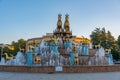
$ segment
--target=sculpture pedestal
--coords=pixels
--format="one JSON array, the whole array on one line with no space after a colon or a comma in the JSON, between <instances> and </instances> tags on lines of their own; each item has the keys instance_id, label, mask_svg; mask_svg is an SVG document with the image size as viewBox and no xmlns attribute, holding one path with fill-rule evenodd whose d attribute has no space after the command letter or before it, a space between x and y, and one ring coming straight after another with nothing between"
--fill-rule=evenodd
<instances>
[{"instance_id":1,"label":"sculpture pedestal","mask_svg":"<svg viewBox=\"0 0 120 80\"><path fill-rule=\"evenodd\" d=\"M82 48L82 55L88 55L89 52L88 47L87 45L83 45Z\"/></svg>"},{"instance_id":2,"label":"sculpture pedestal","mask_svg":"<svg viewBox=\"0 0 120 80\"><path fill-rule=\"evenodd\" d=\"M107 54L105 55L108 59L108 63L109 65L113 65L113 58L112 54Z\"/></svg>"},{"instance_id":3,"label":"sculpture pedestal","mask_svg":"<svg viewBox=\"0 0 120 80\"><path fill-rule=\"evenodd\" d=\"M27 52L27 64L29 65L33 65L33 52Z\"/></svg>"}]
</instances>

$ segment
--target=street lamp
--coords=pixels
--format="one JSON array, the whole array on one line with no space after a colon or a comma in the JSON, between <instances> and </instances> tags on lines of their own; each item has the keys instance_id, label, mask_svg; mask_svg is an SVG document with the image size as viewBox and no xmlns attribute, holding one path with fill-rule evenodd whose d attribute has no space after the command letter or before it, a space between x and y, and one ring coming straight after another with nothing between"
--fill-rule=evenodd
<instances>
[{"instance_id":1,"label":"street lamp","mask_svg":"<svg viewBox=\"0 0 120 80\"><path fill-rule=\"evenodd\" d=\"M1 50L1 58L2 60L3 48L3 44L0 44Z\"/></svg>"},{"instance_id":2,"label":"street lamp","mask_svg":"<svg viewBox=\"0 0 120 80\"><path fill-rule=\"evenodd\" d=\"M2 60L2 56L4 47L8 46L4 44L0 44L1 50L1 58Z\"/></svg>"},{"instance_id":3,"label":"street lamp","mask_svg":"<svg viewBox=\"0 0 120 80\"><path fill-rule=\"evenodd\" d=\"M108 34L106 32L106 41L105 46L107 50L108 48Z\"/></svg>"}]
</instances>

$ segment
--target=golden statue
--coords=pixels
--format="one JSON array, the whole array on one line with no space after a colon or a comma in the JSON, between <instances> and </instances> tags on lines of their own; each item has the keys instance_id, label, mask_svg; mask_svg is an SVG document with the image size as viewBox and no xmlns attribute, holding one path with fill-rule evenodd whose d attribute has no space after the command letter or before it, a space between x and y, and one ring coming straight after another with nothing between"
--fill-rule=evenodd
<instances>
[{"instance_id":1,"label":"golden statue","mask_svg":"<svg viewBox=\"0 0 120 80\"><path fill-rule=\"evenodd\" d=\"M37 55L39 54L34 54L34 63L41 63L41 60L39 56Z\"/></svg>"},{"instance_id":2,"label":"golden statue","mask_svg":"<svg viewBox=\"0 0 120 80\"><path fill-rule=\"evenodd\" d=\"M76 47L74 46L73 45L72 52L76 52Z\"/></svg>"},{"instance_id":3,"label":"golden statue","mask_svg":"<svg viewBox=\"0 0 120 80\"><path fill-rule=\"evenodd\" d=\"M59 14L58 13L58 17L57 28L60 28L58 29L62 28L62 24L61 17L63 15Z\"/></svg>"},{"instance_id":4,"label":"golden statue","mask_svg":"<svg viewBox=\"0 0 120 80\"><path fill-rule=\"evenodd\" d=\"M69 15L68 14L64 15L67 16L65 18L64 29L68 31L69 31L69 24L70 26L69 21Z\"/></svg>"},{"instance_id":5,"label":"golden statue","mask_svg":"<svg viewBox=\"0 0 120 80\"><path fill-rule=\"evenodd\" d=\"M2 54L5 55L5 59L8 60L13 59L15 56L12 55L10 56L9 57L7 53Z\"/></svg>"},{"instance_id":6,"label":"golden statue","mask_svg":"<svg viewBox=\"0 0 120 80\"><path fill-rule=\"evenodd\" d=\"M34 48L35 47L31 45L29 46L30 50L33 50Z\"/></svg>"},{"instance_id":7,"label":"golden statue","mask_svg":"<svg viewBox=\"0 0 120 80\"><path fill-rule=\"evenodd\" d=\"M53 45L54 44L58 43L57 42L56 38L52 38Z\"/></svg>"},{"instance_id":8,"label":"golden statue","mask_svg":"<svg viewBox=\"0 0 120 80\"><path fill-rule=\"evenodd\" d=\"M26 51L24 50L26 49L20 48L18 49L22 52Z\"/></svg>"},{"instance_id":9,"label":"golden statue","mask_svg":"<svg viewBox=\"0 0 120 80\"><path fill-rule=\"evenodd\" d=\"M78 56L75 56L74 59L74 64L77 65L79 64L79 60Z\"/></svg>"},{"instance_id":10,"label":"golden statue","mask_svg":"<svg viewBox=\"0 0 120 80\"><path fill-rule=\"evenodd\" d=\"M78 55L76 52L76 48L74 43L72 50L72 53L73 51L75 56L74 59L74 64L77 65L79 64L79 60Z\"/></svg>"}]
</instances>

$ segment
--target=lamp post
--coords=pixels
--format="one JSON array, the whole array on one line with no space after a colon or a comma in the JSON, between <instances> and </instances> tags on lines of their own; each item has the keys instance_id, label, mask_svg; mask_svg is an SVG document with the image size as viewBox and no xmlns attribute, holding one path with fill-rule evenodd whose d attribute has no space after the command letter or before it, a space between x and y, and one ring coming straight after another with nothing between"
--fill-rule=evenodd
<instances>
[{"instance_id":1,"label":"lamp post","mask_svg":"<svg viewBox=\"0 0 120 80\"><path fill-rule=\"evenodd\" d=\"M0 44L1 50L1 58L2 60L3 51L4 47L8 46L4 44Z\"/></svg>"},{"instance_id":2,"label":"lamp post","mask_svg":"<svg viewBox=\"0 0 120 80\"><path fill-rule=\"evenodd\" d=\"M105 42L106 46L105 46L107 50L108 48L108 34L106 32L106 44Z\"/></svg>"},{"instance_id":3,"label":"lamp post","mask_svg":"<svg viewBox=\"0 0 120 80\"><path fill-rule=\"evenodd\" d=\"M0 44L1 50L1 60L2 58L3 51L4 45L4 44Z\"/></svg>"}]
</instances>

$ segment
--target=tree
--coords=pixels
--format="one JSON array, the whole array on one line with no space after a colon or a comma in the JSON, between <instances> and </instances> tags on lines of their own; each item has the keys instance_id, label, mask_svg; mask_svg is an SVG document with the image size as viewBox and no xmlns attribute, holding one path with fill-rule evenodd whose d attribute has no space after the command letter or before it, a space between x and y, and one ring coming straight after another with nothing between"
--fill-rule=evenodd
<instances>
[{"instance_id":1,"label":"tree","mask_svg":"<svg viewBox=\"0 0 120 80\"><path fill-rule=\"evenodd\" d=\"M101 31L100 37L101 35L100 40L100 45L105 48L109 48L107 46L108 39L107 41L107 34L105 28L102 28Z\"/></svg>"},{"instance_id":2,"label":"tree","mask_svg":"<svg viewBox=\"0 0 120 80\"><path fill-rule=\"evenodd\" d=\"M94 31L93 30L90 36L90 37L92 41L93 45L98 45L100 43L101 37L100 39L101 35L101 31L100 28L96 28Z\"/></svg>"},{"instance_id":3,"label":"tree","mask_svg":"<svg viewBox=\"0 0 120 80\"><path fill-rule=\"evenodd\" d=\"M120 36L119 34L117 41L117 43L120 49Z\"/></svg>"},{"instance_id":4,"label":"tree","mask_svg":"<svg viewBox=\"0 0 120 80\"><path fill-rule=\"evenodd\" d=\"M117 60L117 62L120 58L120 52L116 50L112 50L112 52L111 52L113 56L113 59Z\"/></svg>"},{"instance_id":5,"label":"tree","mask_svg":"<svg viewBox=\"0 0 120 80\"><path fill-rule=\"evenodd\" d=\"M19 48L25 49L26 47L26 41L24 39L20 39L18 40Z\"/></svg>"},{"instance_id":6,"label":"tree","mask_svg":"<svg viewBox=\"0 0 120 80\"><path fill-rule=\"evenodd\" d=\"M101 28L97 28L93 31L92 32L90 36L91 39L93 43L93 45L99 45L99 44L106 49L111 48L115 48L112 46L118 47L114 44L117 44L115 42L115 38L112 36L110 31L108 31L106 32L105 28L99 29Z\"/></svg>"},{"instance_id":7,"label":"tree","mask_svg":"<svg viewBox=\"0 0 120 80\"><path fill-rule=\"evenodd\" d=\"M19 39L17 42L13 41L12 41L11 45L14 46L14 51L12 51L15 56L19 50L20 52L20 49L24 49L24 53L25 51L26 45L26 41L24 39Z\"/></svg>"},{"instance_id":8,"label":"tree","mask_svg":"<svg viewBox=\"0 0 120 80\"><path fill-rule=\"evenodd\" d=\"M18 51L19 51L19 47L18 42L12 41L11 45L14 46L14 50L10 52L12 52L15 56Z\"/></svg>"},{"instance_id":9,"label":"tree","mask_svg":"<svg viewBox=\"0 0 120 80\"><path fill-rule=\"evenodd\" d=\"M8 44L4 44L0 47L0 60L1 58L1 53L3 58L4 57L5 57L4 53L7 53L9 57L10 55L11 57L10 49L9 51ZM1 52L2 49L4 51ZM2 46L3 46L3 47L2 48Z\"/></svg>"},{"instance_id":10,"label":"tree","mask_svg":"<svg viewBox=\"0 0 120 80\"><path fill-rule=\"evenodd\" d=\"M118 39L116 43L114 36L113 37L110 31L108 31L106 32L105 28L99 29L101 28L97 28L93 31L92 32L90 36L91 39L93 43L93 45L98 45L99 44L106 49L111 49L111 53L113 54L113 58L117 60L120 59L120 51L117 50L120 48L120 37L119 35ZM119 46L118 47L118 45L119 45Z\"/></svg>"},{"instance_id":11,"label":"tree","mask_svg":"<svg viewBox=\"0 0 120 80\"><path fill-rule=\"evenodd\" d=\"M0 48L0 61L1 59L1 46Z\"/></svg>"},{"instance_id":12,"label":"tree","mask_svg":"<svg viewBox=\"0 0 120 80\"><path fill-rule=\"evenodd\" d=\"M7 45L3 48L3 52L2 57L5 57L4 53L7 53L8 55L9 56L14 55L15 56L16 55L19 50L20 52L20 49L24 50L25 53L26 43L27 42L23 39L20 39L16 42L14 41L13 40L11 44L5 44ZM0 46L0 57L1 55L1 50L2 48ZM13 49L11 49L12 46ZM0 59L1 61L1 56Z\"/></svg>"}]
</instances>

